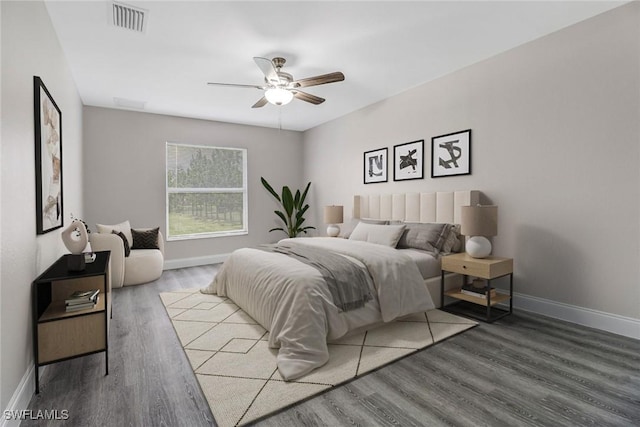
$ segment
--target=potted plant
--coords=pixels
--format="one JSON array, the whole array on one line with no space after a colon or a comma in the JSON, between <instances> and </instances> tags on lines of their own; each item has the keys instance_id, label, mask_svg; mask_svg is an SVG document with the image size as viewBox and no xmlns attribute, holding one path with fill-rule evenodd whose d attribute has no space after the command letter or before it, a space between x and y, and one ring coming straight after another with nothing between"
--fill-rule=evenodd
<instances>
[{"instance_id":1,"label":"potted plant","mask_svg":"<svg viewBox=\"0 0 640 427\"><path fill-rule=\"evenodd\" d=\"M305 201L311 182L307 184L305 189L302 193L297 189L294 195L288 186L283 186L281 195L278 195L270 184L261 176L261 181L263 185L276 199L281 205L284 211L274 210L275 214L284 222L285 228L281 227L271 228L269 232L280 230L284 232L291 238L297 237L301 233L307 233L307 231L316 227L308 226L302 227L305 220L304 215L309 206Z\"/></svg>"}]
</instances>

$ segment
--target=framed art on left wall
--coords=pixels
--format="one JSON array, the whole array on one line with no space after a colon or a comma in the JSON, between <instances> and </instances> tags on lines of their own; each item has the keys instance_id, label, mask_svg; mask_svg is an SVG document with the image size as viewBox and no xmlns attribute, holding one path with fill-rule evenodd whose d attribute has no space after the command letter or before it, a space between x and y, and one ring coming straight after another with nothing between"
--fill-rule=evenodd
<instances>
[{"instance_id":1,"label":"framed art on left wall","mask_svg":"<svg viewBox=\"0 0 640 427\"><path fill-rule=\"evenodd\" d=\"M34 76L34 109L35 143L36 189L36 234L44 234L63 226L62 143L62 124L61 111L39 76Z\"/></svg>"}]
</instances>

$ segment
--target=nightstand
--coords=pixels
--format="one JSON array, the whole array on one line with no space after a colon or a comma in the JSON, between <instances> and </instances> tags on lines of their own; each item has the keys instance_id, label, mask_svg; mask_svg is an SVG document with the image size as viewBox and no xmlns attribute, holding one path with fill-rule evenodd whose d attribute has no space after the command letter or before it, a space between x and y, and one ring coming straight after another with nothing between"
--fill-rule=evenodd
<instances>
[{"instance_id":1,"label":"nightstand","mask_svg":"<svg viewBox=\"0 0 640 427\"><path fill-rule=\"evenodd\" d=\"M513 259L491 256L484 258L474 258L464 253L441 257L441 298L440 305L442 310L471 317L489 322L494 321L512 313L513 309ZM486 298L468 295L461 292L460 288L445 292L444 287L445 272L451 272L463 275L463 283L468 283L468 276L476 277L485 280ZM492 297L490 291L492 281L509 275L509 294L497 294ZM495 307L495 305L509 301L509 311ZM445 306L444 302L445 296L458 300L457 302Z\"/></svg>"}]
</instances>

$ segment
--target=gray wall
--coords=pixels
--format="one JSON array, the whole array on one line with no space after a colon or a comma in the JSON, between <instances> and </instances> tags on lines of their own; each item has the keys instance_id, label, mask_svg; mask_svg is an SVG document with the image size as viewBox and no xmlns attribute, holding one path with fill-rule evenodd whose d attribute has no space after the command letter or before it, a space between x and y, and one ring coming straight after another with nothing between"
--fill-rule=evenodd
<instances>
[{"instance_id":1,"label":"gray wall","mask_svg":"<svg viewBox=\"0 0 640 427\"><path fill-rule=\"evenodd\" d=\"M169 141L189 144L248 148L249 235L225 237L166 242L166 260L173 260L227 254L238 248L273 241L285 235L267 232L277 224L273 210L277 208L276 202L261 185L259 177L264 176L277 190L284 185L302 187L302 134L297 132L153 114L94 107L84 107L84 137L86 144L84 160L86 193L85 198L86 220L92 229L96 223L113 224L129 219L133 227L159 226L166 237L165 176L165 143Z\"/></svg>"},{"instance_id":2,"label":"gray wall","mask_svg":"<svg viewBox=\"0 0 640 427\"><path fill-rule=\"evenodd\" d=\"M474 65L305 132L304 177L316 184L314 216L321 219L320 210L325 204L344 204L346 213L351 212L353 194L479 189L499 208L499 234L494 240L494 254L515 257L516 291L523 294L637 319L640 315L640 174L640 3L634 2ZM388 183L363 185L363 152L387 146L392 157L393 145L420 139L425 139L425 180L394 182L391 166ZM472 128L472 176L430 179L431 137Z\"/></svg>"},{"instance_id":3,"label":"gray wall","mask_svg":"<svg viewBox=\"0 0 640 427\"><path fill-rule=\"evenodd\" d=\"M69 224L70 213L82 217L82 104L43 2L2 2L0 4L1 16L1 72L2 96L1 163L0 184L2 199L0 214L1 249L0 320L1 330L0 407L5 409L23 378L27 380L22 398L29 399L34 388L33 377L23 377L33 365L31 307L31 282L66 250L60 238L60 229L36 237L35 212L34 114L33 75L40 76L62 112L62 147L64 214L65 226ZM21 401L16 409L23 409L28 402Z\"/></svg>"}]
</instances>

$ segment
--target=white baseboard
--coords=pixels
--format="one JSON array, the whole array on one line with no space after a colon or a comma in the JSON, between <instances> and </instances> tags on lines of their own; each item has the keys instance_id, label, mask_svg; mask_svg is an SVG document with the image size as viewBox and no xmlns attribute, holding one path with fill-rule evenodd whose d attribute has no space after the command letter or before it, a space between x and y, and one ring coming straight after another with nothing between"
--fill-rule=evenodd
<instances>
[{"instance_id":1,"label":"white baseboard","mask_svg":"<svg viewBox=\"0 0 640 427\"><path fill-rule=\"evenodd\" d=\"M514 292L514 297L513 306L518 309L531 312L597 329L617 334L636 339L640 339L640 319L632 318L604 312L545 299L517 293Z\"/></svg>"},{"instance_id":2,"label":"white baseboard","mask_svg":"<svg viewBox=\"0 0 640 427\"><path fill-rule=\"evenodd\" d=\"M23 376L19 384L9 402L7 407L1 416L0 427L19 427L21 420L12 416L12 414L16 414L22 410L26 410L35 391L34 373L35 367L32 361L29 367ZM41 379L47 367L40 367L39 373Z\"/></svg>"},{"instance_id":3,"label":"white baseboard","mask_svg":"<svg viewBox=\"0 0 640 427\"><path fill-rule=\"evenodd\" d=\"M213 264L222 263L227 259L230 254L219 254L215 255L212 255L200 257L188 258L169 260L165 260L163 269L166 270L177 269L182 268Z\"/></svg>"},{"instance_id":4,"label":"white baseboard","mask_svg":"<svg viewBox=\"0 0 640 427\"><path fill-rule=\"evenodd\" d=\"M514 292L514 299L513 304L515 308L578 324L640 340L640 319L632 318L567 304ZM164 270L219 263L224 262L230 254L220 254L208 256L165 261ZM439 296L439 277L436 284Z\"/></svg>"}]
</instances>

